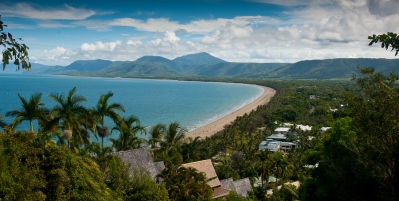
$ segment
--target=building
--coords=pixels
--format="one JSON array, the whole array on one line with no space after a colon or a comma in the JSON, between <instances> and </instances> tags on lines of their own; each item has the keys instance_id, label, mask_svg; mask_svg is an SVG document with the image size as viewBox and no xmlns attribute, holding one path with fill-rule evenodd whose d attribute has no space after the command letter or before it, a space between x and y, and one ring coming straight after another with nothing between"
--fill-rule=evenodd
<instances>
[{"instance_id":1,"label":"building","mask_svg":"<svg viewBox=\"0 0 399 201\"><path fill-rule=\"evenodd\" d=\"M272 135L267 137L266 140L273 141L280 141L282 142L287 141L287 136L284 134L272 134Z\"/></svg>"},{"instance_id":2,"label":"building","mask_svg":"<svg viewBox=\"0 0 399 201\"><path fill-rule=\"evenodd\" d=\"M267 150L273 153L274 153L280 150L281 142L279 141L265 140L267 141L262 141L259 145L259 150Z\"/></svg>"},{"instance_id":3,"label":"building","mask_svg":"<svg viewBox=\"0 0 399 201\"><path fill-rule=\"evenodd\" d=\"M216 172L212 163L210 159L206 160L183 164L179 167L182 167L189 168L189 167L197 169L200 172L202 172L206 174L206 178L207 180L212 179L206 183L213 189L213 191L212 198L216 198L223 197L229 194L230 190L229 190L225 188L221 187L221 183L217 176Z\"/></svg>"},{"instance_id":4,"label":"building","mask_svg":"<svg viewBox=\"0 0 399 201\"><path fill-rule=\"evenodd\" d=\"M241 179L239 180L233 181L233 178L227 178L229 179L220 180L221 186L223 188L227 189L231 191L236 191L238 195L245 197L249 197L248 192L252 191L252 187L250 182L248 178Z\"/></svg>"},{"instance_id":5,"label":"building","mask_svg":"<svg viewBox=\"0 0 399 201\"><path fill-rule=\"evenodd\" d=\"M156 179L156 175L158 175L165 167L164 163L163 161L159 162L153 162L153 161L149 148L145 147L143 148L125 151L122 151L111 153L111 155L119 156L126 164L130 164L129 173L131 178L133 175L134 169L138 170L144 168L148 170L150 174L151 178Z\"/></svg>"},{"instance_id":6,"label":"building","mask_svg":"<svg viewBox=\"0 0 399 201\"><path fill-rule=\"evenodd\" d=\"M289 127L279 127L277 128L273 131L277 134L282 134L287 135L290 129Z\"/></svg>"},{"instance_id":7,"label":"building","mask_svg":"<svg viewBox=\"0 0 399 201\"><path fill-rule=\"evenodd\" d=\"M286 153L288 153L293 149L297 148L298 146L299 145L295 142L281 142L280 146L280 150Z\"/></svg>"},{"instance_id":8,"label":"building","mask_svg":"<svg viewBox=\"0 0 399 201\"><path fill-rule=\"evenodd\" d=\"M301 130L304 131L309 131L313 128L312 127L307 125L302 125L300 124L296 126L296 128Z\"/></svg>"}]
</instances>

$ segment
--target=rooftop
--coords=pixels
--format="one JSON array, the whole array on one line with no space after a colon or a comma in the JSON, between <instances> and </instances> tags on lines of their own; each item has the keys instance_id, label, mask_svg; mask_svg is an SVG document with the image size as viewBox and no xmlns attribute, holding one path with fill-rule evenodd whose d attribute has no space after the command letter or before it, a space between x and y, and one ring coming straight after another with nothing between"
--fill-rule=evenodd
<instances>
[{"instance_id":1,"label":"rooftop","mask_svg":"<svg viewBox=\"0 0 399 201\"><path fill-rule=\"evenodd\" d=\"M190 163L182 164L181 167L189 168L187 167L189 167L197 169L200 172L202 172L206 174L206 179L210 179L216 177L216 178L209 181L208 180L208 185L209 185L213 188L218 187L221 185L213 165L210 159L206 160L204 160Z\"/></svg>"},{"instance_id":2,"label":"rooftop","mask_svg":"<svg viewBox=\"0 0 399 201\"><path fill-rule=\"evenodd\" d=\"M163 162L160 162L154 163L150 152L149 148L143 147L145 148L136 149L111 153L112 155L119 156L125 163L130 164L129 173L131 177L133 174L134 169L139 169L143 168L147 169L150 173L150 176L153 178L162 171L165 166L164 166Z\"/></svg>"}]
</instances>

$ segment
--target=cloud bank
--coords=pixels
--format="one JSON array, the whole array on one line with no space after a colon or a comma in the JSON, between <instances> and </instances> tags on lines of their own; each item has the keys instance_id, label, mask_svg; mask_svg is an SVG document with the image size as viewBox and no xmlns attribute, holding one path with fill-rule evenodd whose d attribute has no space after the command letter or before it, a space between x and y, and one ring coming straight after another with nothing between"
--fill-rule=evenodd
<instances>
[{"instance_id":1,"label":"cloud bank","mask_svg":"<svg viewBox=\"0 0 399 201\"><path fill-rule=\"evenodd\" d=\"M94 31L105 31L112 34L115 29L126 27L136 30L134 34L120 34L120 39L109 41L83 42L75 48L66 49L60 45L53 49L35 53L45 55L33 57L42 63L66 65L76 60L88 59L133 60L146 55L157 55L172 59L182 55L200 52L206 52L225 60L235 62L293 62L312 59L369 57L374 58L395 58L392 54L383 50L377 45L369 47L367 36L374 34L381 34L390 31L399 33L399 0L316 0L294 1L260 0L255 2L281 5L287 8L280 16L238 16L231 18L221 18L199 19L184 23L166 18L156 18L138 19L127 17L103 20L97 19L86 19L97 13L89 9L79 9L66 5L62 10L45 11L43 15L36 9L28 5L22 13L20 5L13 6L14 15L24 16L25 11L32 11L29 16L36 19L49 19L39 25L46 28L65 27L82 27ZM57 19L66 19L75 20L69 23L60 23L52 21L57 18L49 17L56 12L62 14Z\"/></svg>"}]
</instances>

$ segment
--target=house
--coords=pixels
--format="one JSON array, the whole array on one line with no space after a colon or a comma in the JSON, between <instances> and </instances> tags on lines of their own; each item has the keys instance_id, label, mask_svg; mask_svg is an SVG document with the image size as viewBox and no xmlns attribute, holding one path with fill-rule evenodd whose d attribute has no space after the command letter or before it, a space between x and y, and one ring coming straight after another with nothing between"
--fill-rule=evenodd
<instances>
[{"instance_id":1,"label":"house","mask_svg":"<svg viewBox=\"0 0 399 201\"><path fill-rule=\"evenodd\" d=\"M148 170L150 174L151 178L156 179L156 175L158 175L165 167L164 163L163 161L159 162L153 162L153 161L149 148L145 147L143 148L125 151L122 151L111 153L111 155L119 156L126 164L130 164L129 173L131 178L133 175L134 169L140 169L144 168Z\"/></svg>"},{"instance_id":2,"label":"house","mask_svg":"<svg viewBox=\"0 0 399 201\"><path fill-rule=\"evenodd\" d=\"M322 127L319 129L323 132L324 132L331 128L332 127Z\"/></svg>"},{"instance_id":3,"label":"house","mask_svg":"<svg viewBox=\"0 0 399 201\"><path fill-rule=\"evenodd\" d=\"M311 126L299 124L299 125L296 126L296 128L301 130L304 131L309 131L313 128Z\"/></svg>"},{"instance_id":4,"label":"house","mask_svg":"<svg viewBox=\"0 0 399 201\"><path fill-rule=\"evenodd\" d=\"M285 134L272 134L272 135L267 137L266 140L277 141L287 141L287 138Z\"/></svg>"},{"instance_id":5,"label":"house","mask_svg":"<svg viewBox=\"0 0 399 201\"><path fill-rule=\"evenodd\" d=\"M220 180L221 186L223 188L227 189L231 191L236 191L238 195L245 197L249 197L248 192L252 191L252 187L250 182L248 178L241 179L239 180L233 181L233 178L227 178L229 179Z\"/></svg>"},{"instance_id":6,"label":"house","mask_svg":"<svg viewBox=\"0 0 399 201\"><path fill-rule=\"evenodd\" d=\"M277 134L284 134L284 135L288 134L288 133L290 129L289 127L279 127L277 128L273 131Z\"/></svg>"},{"instance_id":7,"label":"house","mask_svg":"<svg viewBox=\"0 0 399 201\"><path fill-rule=\"evenodd\" d=\"M280 150L286 153L288 153L293 149L297 148L298 146L299 145L295 142L281 142L280 146Z\"/></svg>"},{"instance_id":8,"label":"house","mask_svg":"<svg viewBox=\"0 0 399 201\"><path fill-rule=\"evenodd\" d=\"M315 95L311 95L310 94L309 99L315 99L317 97Z\"/></svg>"},{"instance_id":9,"label":"house","mask_svg":"<svg viewBox=\"0 0 399 201\"><path fill-rule=\"evenodd\" d=\"M269 140L265 141L262 141L259 145L259 150L266 150L266 149L273 153L274 153L280 150L281 143L280 141L276 141Z\"/></svg>"},{"instance_id":10,"label":"house","mask_svg":"<svg viewBox=\"0 0 399 201\"><path fill-rule=\"evenodd\" d=\"M206 183L213 189L213 191L212 198L216 198L223 197L229 194L230 190L221 187L221 184L218 178L215 170L211 160L209 158L208 160L204 160L190 163L183 164L179 167L182 167L189 168L189 167L197 169L200 172L202 172L206 174L206 178L207 180L212 179Z\"/></svg>"}]
</instances>

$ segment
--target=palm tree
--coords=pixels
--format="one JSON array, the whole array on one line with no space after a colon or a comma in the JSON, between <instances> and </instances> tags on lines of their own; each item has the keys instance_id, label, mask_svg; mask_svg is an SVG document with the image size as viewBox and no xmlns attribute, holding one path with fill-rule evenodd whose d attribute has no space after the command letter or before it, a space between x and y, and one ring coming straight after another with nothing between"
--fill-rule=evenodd
<instances>
[{"instance_id":1,"label":"palm tree","mask_svg":"<svg viewBox=\"0 0 399 201\"><path fill-rule=\"evenodd\" d=\"M119 131L120 134L118 139L110 139L113 145L112 146L118 151L128 150L140 148L144 142L146 140L142 138L138 138L136 135L137 132L145 132L145 127L141 126L139 119L133 115L130 115L132 116L122 118L122 119L118 121L116 126L112 128L111 132L111 134L114 130Z\"/></svg>"},{"instance_id":2,"label":"palm tree","mask_svg":"<svg viewBox=\"0 0 399 201\"><path fill-rule=\"evenodd\" d=\"M283 179L283 178L288 176L292 173L291 168L292 170L292 167L287 160L284 154L279 152L278 152L273 155L274 157L274 167L276 179L276 185L278 185L278 184L277 180L278 176L282 176L279 178Z\"/></svg>"},{"instance_id":3,"label":"palm tree","mask_svg":"<svg viewBox=\"0 0 399 201\"><path fill-rule=\"evenodd\" d=\"M210 200L213 191L211 187L207 184L208 180L206 178L205 173L202 173L195 169L190 167L187 168L183 167L178 168L165 168L158 176L164 179L166 189L168 190L170 200L174 201L205 200Z\"/></svg>"},{"instance_id":4,"label":"palm tree","mask_svg":"<svg viewBox=\"0 0 399 201\"><path fill-rule=\"evenodd\" d=\"M51 116L53 116L62 120L62 126L61 126L66 133L64 134L72 134L71 138L77 141L75 143L82 144L90 142L87 136L81 136L81 121L79 120L79 116L87 111L87 109L83 107L80 103L87 100L84 96L75 95L76 91L76 87L75 87L69 91L67 96L63 95L65 94L52 93L48 95L49 99L50 99L58 103L51 111ZM70 142L68 140L68 145Z\"/></svg>"},{"instance_id":5,"label":"palm tree","mask_svg":"<svg viewBox=\"0 0 399 201\"><path fill-rule=\"evenodd\" d=\"M171 146L179 146L182 142L184 138L184 136L187 131L186 129L180 127L179 123L175 122L171 122L173 123L170 123L167 129L166 134L162 143L161 144L162 148L166 149L167 148Z\"/></svg>"},{"instance_id":6,"label":"palm tree","mask_svg":"<svg viewBox=\"0 0 399 201\"><path fill-rule=\"evenodd\" d=\"M107 128L105 125L105 116L109 117L110 118L115 122L116 122L120 119L120 115L114 110L117 110L125 112L124 108L121 104L117 103L108 104L108 100L113 96L113 92L109 92L106 94L102 94L100 97L94 110L94 114L99 118L99 120L101 127L98 128L98 133L99 135L102 139L102 149L104 146L103 141L105 136L106 138L109 134L108 126Z\"/></svg>"},{"instance_id":7,"label":"palm tree","mask_svg":"<svg viewBox=\"0 0 399 201\"><path fill-rule=\"evenodd\" d=\"M158 147L158 145L162 140L165 134L166 130L166 126L164 124L160 123L154 126L151 126L150 133L149 131L150 136L149 143L150 144L152 149L157 149Z\"/></svg>"},{"instance_id":8,"label":"palm tree","mask_svg":"<svg viewBox=\"0 0 399 201\"><path fill-rule=\"evenodd\" d=\"M30 131L34 131L33 124L33 120L36 120L45 115L48 111L47 109L41 108L39 107L45 104L44 103L41 98L43 94L39 93L32 94L28 101L19 94L18 95L22 103L22 108L19 110L12 110L7 112L5 116L10 116L15 117L14 122L13 120L12 127L14 128L20 123L23 121L28 120L30 125Z\"/></svg>"},{"instance_id":9,"label":"palm tree","mask_svg":"<svg viewBox=\"0 0 399 201\"><path fill-rule=\"evenodd\" d=\"M3 117L0 113L0 128L3 128L7 125L5 121L2 120Z\"/></svg>"},{"instance_id":10,"label":"palm tree","mask_svg":"<svg viewBox=\"0 0 399 201\"><path fill-rule=\"evenodd\" d=\"M198 136L194 138L194 139L190 137L182 144L180 153L181 152L183 157L183 161L187 163L190 162L198 161L202 159L205 159L206 154L209 150L205 145L205 141L200 139L200 136Z\"/></svg>"},{"instance_id":11,"label":"palm tree","mask_svg":"<svg viewBox=\"0 0 399 201\"><path fill-rule=\"evenodd\" d=\"M270 151L266 150L265 150L257 153L256 155L260 161L256 164L258 170L260 174L261 178L262 187L266 188L265 182L267 183L269 179L269 177L272 171L271 172L273 165L274 167L274 160L273 155Z\"/></svg>"}]
</instances>

